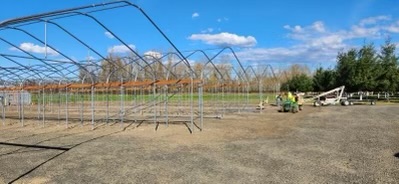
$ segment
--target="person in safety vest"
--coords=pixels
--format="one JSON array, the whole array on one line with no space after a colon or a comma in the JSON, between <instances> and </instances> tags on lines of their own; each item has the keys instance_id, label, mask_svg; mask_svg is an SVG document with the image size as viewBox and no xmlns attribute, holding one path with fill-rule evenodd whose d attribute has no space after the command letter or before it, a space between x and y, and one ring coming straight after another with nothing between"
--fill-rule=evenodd
<instances>
[{"instance_id":1,"label":"person in safety vest","mask_svg":"<svg viewBox=\"0 0 399 184\"><path fill-rule=\"evenodd\" d=\"M293 96L291 92L288 92L287 96L288 100L293 101L291 102L296 102L295 97L296 96Z\"/></svg>"}]
</instances>

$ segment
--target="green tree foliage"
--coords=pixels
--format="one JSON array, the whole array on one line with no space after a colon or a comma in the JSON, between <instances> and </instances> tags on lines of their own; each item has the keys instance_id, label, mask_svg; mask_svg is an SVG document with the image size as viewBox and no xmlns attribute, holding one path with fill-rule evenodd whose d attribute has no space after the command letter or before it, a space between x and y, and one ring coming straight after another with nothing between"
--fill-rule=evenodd
<instances>
[{"instance_id":1,"label":"green tree foliage","mask_svg":"<svg viewBox=\"0 0 399 184\"><path fill-rule=\"evenodd\" d=\"M347 90L351 92L360 91L388 91L390 92L399 90L399 75L398 58L395 54L396 47L388 39L382 47L379 55L372 44L367 44L358 50L356 49L352 49L346 52L339 53L337 57L337 64L335 70L329 72L335 72L336 78L335 86L345 85ZM322 91L333 88L331 84L323 82L324 78L327 77L326 71L329 70L318 69L314 76L315 89Z\"/></svg>"},{"instance_id":2,"label":"green tree foliage","mask_svg":"<svg viewBox=\"0 0 399 184\"><path fill-rule=\"evenodd\" d=\"M362 90L372 91L376 88L377 84L376 80L378 71L377 59L377 55L373 45L369 44L363 46L360 50L352 49L345 53L339 53L338 57L338 61L336 69L337 75L337 85L345 85L348 91L364 91Z\"/></svg>"},{"instance_id":3,"label":"green tree foliage","mask_svg":"<svg viewBox=\"0 0 399 184\"><path fill-rule=\"evenodd\" d=\"M367 44L369 45L364 45L358 52L358 58L356 62L355 69L354 83L356 88L361 91L373 91L376 89L377 83L377 75L379 71L379 68L377 64L377 55L374 46L371 44Z\"/></svg>"},{"instance_id":4,"label":"green tree foliage","mask_svg":"<svg viewBox=\"0 0 399 184\"><path fill-rule=\"evenodd\" d=\"M377 76L377 88L381 91L393 92L394 91L399 90L399 76L398 59L395 55L395 48L396 50L395 44L391 43L389 39L384 43L386 44L381 47L381 52L379 55L379 62L380 68L379 72Z\"/></svg>"},{"instance_id":5,"label":"green tree foliage","mask_svg":"<svg viewBox=\"0 0 399 184\"><path fill-rule=\"evenodd\" d=\"M354 78L356 71L355 71L357 51L356 49L352 49L347 52L339 53L337 57L337 62L336 71L337 77L336 84L339 85L345 85L347 90L351 91L355 91L356 89L355 85L354 84Z\"/></svg>"},{"instance_id":6,"label":"green tree foliage","mask_svg":"<svg viewBox=\"0 0 399 184\"><path fill-rule=\"evenodd\" d=\"M281 90L286 91L297 91L306 92L313 91L313 82L312 78L305 74L297 74L299 75L295 75L290 79L286 82L282 84L281 89Z\"/></svg>"},{"instance_id":7,"label":"green tree foliage","mask_svg":"<svg viewBox=\"0 0 399 184\"><path fill-rule=\"evenodd\" d=\"M326 91L332 89L336 87L336 71L331 69L325 70L321 67L317 69L313 77L313 83L314 91Z\"/></svg>"}]
</instances>

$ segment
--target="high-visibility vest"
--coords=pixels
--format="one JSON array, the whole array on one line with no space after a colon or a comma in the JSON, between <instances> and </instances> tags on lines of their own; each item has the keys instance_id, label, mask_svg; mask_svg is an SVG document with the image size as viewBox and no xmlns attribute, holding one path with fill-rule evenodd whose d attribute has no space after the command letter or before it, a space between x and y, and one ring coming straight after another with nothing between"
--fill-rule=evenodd
<instances>
[{"instance_id":1,"label":"high-visibility vest","mask_svg":"<svg viewBox=\"0 0 399 184\"><path fill-rule=\"evenodd\" d=\"M288 91L288 96L287 94L288 100L289 100L293 102L295 102L295 98L290 91L289 93Z\"/></svg>"}]
</instances>

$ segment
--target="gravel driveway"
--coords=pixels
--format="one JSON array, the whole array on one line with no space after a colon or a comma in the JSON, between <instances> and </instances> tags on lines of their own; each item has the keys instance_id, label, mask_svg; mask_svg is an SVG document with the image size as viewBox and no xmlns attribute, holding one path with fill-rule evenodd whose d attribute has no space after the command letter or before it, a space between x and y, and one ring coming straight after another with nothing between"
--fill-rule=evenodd
<instances>
[{"instance_id":1,"label":"gravel driveway","mask_svg":"<svg viewBox=\"0 0 399 184\"><path fill-rule=\"evenodd\" d=\"M272 106L261 114L249 113L227 116L223 120L209 119L205 120L204 131L189 134L185 125L177 124L166 127L162 124L156 132L154 124L130 125L126 123L124 131L117 124L113 126L105 125L91 132L89 124L82 127L78 125L67 130L60 126L55 125L41 128L32 122L22 129L16 125L0 126L0 142L47 146L57 148L65 148L65 150L0 145L0 183L6 183L17 179L15 183L223 183L399 183L399 158L395 157L399 150L399 106L389 105L372 106L360 105L356 106L307 107L301 112L296 114L288 113L278 113Z\"/></svg>"}]
</instances>

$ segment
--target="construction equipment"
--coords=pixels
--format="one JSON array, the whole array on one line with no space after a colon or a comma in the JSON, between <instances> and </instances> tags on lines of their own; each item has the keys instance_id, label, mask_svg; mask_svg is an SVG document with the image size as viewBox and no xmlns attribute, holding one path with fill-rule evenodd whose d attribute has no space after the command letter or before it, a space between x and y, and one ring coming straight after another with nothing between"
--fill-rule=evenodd
<instances>
[{"instance_id":1,"label":"construction equipment","mask_svg":"<svg viewBox=\"0 0 399 184\"><path fill-rule=\"evenodd\" d=\"M324 92L315 96L313 96L309 98L303 99L302 102L301 102L301 98L298 99L300 100L297 100L301 107L301 103L306 103L307 102L313 102L314 107L332 105L340 104L344 106L353 105L355 104L353 103L370 103L370 105L375 105L377 100L373 99L363 99L362 97L363 93L360 93L359 99L353 98L348 96L344 96L344 92L345 86L341 86L336 88L335 88L326 92ZM303 96L305 94L301 93L303 94L300 93L299 97Z\"/></svg>"},{"instance_id":2,"label":"construction equipment","mask_svg":"<svg viewBox=\"0 0 399 184\"><path fill-rule=\"evenodd\" d=\"M298 103L299 99L299 95L297 94L294 96L290 95L292 94L290 93L289 92L285 101L284 100L278 111L281 112L290 112L295 113L302 109L302 105L301 108Z\"/></svg>"},{"instance_id":3,"label":"construction equipment","mask_svg":"<svg viewBox=\"0 0 399 184\"><path fill-rule=\"evenodd\" d=\"M305 102L314 100L313 105L317 107L319 106L332 105L333 105L337 104L341 102L342 97L345 87L346 86L341 86L336 88L335 88L326 92L324 92L320 94L310 98L308 98L304 100Z\"/></svg>"},{"instance_id":4,"label":"construction equipment","mask_svg":"<svg viewBox=\"0 0 399 184\"><path fill-rule=\"evenodd\" d=\"M282 105L278 111L281 112L290 112L295 113L299 111L299 107L297 102L291 100L287 100L285 101L284 101Z\"/></svg>"}]
</instances>

